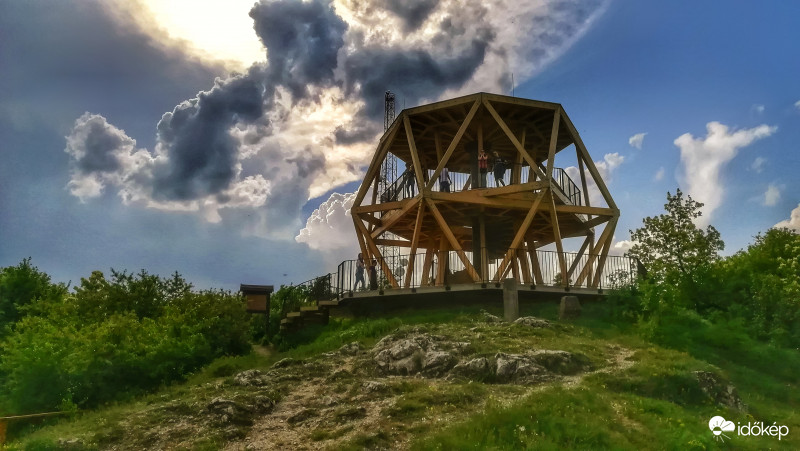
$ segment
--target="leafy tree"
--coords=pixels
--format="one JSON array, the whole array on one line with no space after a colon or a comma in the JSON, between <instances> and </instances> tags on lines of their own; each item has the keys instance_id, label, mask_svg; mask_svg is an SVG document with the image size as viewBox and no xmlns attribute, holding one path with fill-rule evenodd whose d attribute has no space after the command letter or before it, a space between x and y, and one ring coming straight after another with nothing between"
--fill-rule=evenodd
<instances>
[{"instance_id":1,"label":"leafy tree","mask_svg":"<svg viewBox=\"0 0 800 451\"><path fill-rule=\"evenodd\" d=\"M647 217L643 219L644 226L631 232L632 239L635 243L628 254L638 257L647 269L649 275L662 282L671 279L688 280L697 282L700 275L711 263L719 260L719 252L725 247L718 231L711 224L703 231L692 222L703 214L699 211L703 204L695 201L689 195L685 199L679 188L674 196L667 192L666 213L653 217Z\"/></svg>"},{"instance_id":2,"label":"leafy tree","mask_svg":"<svg viewBox=\"0 0 800 451\"><path fill-rule=\"evenodd\" d=\"M27 314L26 308L36 299L45 299L49 300L58 299L66 293L67 287L62 284L53 284L49 275L40 271L31 264L31 258L26 258L16 266L7 267L0 269L0 335L5 326L16 322Z\"/></svg>"}]
</instances>

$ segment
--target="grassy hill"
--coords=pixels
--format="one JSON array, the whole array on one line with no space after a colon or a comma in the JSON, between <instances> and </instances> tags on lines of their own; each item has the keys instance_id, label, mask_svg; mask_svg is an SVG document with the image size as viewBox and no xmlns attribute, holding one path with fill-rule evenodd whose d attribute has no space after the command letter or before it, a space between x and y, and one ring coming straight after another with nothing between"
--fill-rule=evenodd
<instances>
[{"instance_id":1,"label":"grassy hill","mask_svg":"<svg viewBox=\"0 0 800 451\"><path fill-rule=\"evenodd\" d=\"M8 444L9 450L170 449L202 450L223 449L791 449L800 449L800 351L753 341L737 323L715 323L689 313L646 324L623 324L613 320L613 303L586 304L581 319L559 322L555 303L522 304L522 315L540 319L517 325L499 321L491 314L503 316L500 307L450 307L446 309L405 311L373 319L337 319L295 337L290 350L283 352L257 347L248 356L219 358L184 382L129 402L110 405L56 421ZM740 436L733 430L722 443L709 430L709 419L718 415L739 424L787 425L787 436Z\"/></svg>"}]
</instances>

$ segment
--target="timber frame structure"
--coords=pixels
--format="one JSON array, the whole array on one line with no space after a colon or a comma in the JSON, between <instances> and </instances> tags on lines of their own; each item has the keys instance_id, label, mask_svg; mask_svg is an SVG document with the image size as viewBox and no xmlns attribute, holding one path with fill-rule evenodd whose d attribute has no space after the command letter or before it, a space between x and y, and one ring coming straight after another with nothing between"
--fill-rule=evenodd
<instances>
[{"instance_id":1,"label":"timber frame structure","mask_svg":"<svg viewBox=\"0 0 800 451\"><path fill-rule=\"evenodd\" d=\"M443 285L448 269L445 254L457 256L462 279L467 283L495 283L511 275L522 284L598 287L620 213L575 127L560 104L485 93L484 92L403 110L381 138L351 210L359 246L364 256L376 259L387 283L396 288L408 288L417 285ZM384 192L378 193L381 164L390 154L405 163L407 170ZM558 272L553 281L543 279L537 249L554 243ZM407 247L406 269L398 274L380 252L380 245ZM481 173L478 157L484 149L491 160L506 166L502 180L489 187L487 176L493 179L492 169ZM561 151L574 149L577 166L566 171L555 166L556 157ZM564 253L563 239L581 238L580 250L575 254ZM589 188L598 191L605 205L590 205ZM440 184L446 167L451 181L449 190ZM602 232L596 237L595 228L603 225ZM567 171L579 180L574 184ZM415 283L412 274L422 274ZM392 240L385 237L389 232L395 236Z\"/></svg>"}]
</instances>

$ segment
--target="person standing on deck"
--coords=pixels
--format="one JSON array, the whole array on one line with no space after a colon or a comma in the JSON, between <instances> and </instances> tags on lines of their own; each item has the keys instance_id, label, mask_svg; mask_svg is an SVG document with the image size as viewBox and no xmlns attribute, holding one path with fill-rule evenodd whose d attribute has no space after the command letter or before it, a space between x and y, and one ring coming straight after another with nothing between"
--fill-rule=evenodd
<instances>
[{"instance_id":1,"label":"person standing on deck","mask_svg":"<svg viewBox=\"0 0 800 451\"><path fill-rule=\"evenodd\" d=\"M415 173L413 167L411 163L407 163L405 173L404 171L405 178L404 182L405 186L405 193L407 197L414 197L416 193L415 192Z\"/></svg>"},{"instance_id":2,"label":"person standing on deck","mask_svg":"<svg viewBox=\"0 0 800 451\"><path fill-rule=\"evenodd\" d=\"M479 188L483 188L487 187L488 158L488 156L485 151L481 149L478 157L479 169L480 175Z\"/></svg>"},{"instance_id":3,"label":"person standing on deck","mask_svg":"<svg viewBox=\"0 0 800 451\"><path fill-rule=\"evenodd\" d=\"M364 277L365 265L363 258L362 253L358 253L358 258L356 262L356 272L355 276L356 278L354 286L352 291L356 291L360 280L362 288L366 288L365 281Z\"/></svg>"},{"instance_id":4,"label":"person standing on deck","mask_svg":"<svg viewBox=\"0 0 800 451\"><path fill-rule=\"evenodd\" d=\"M493 170L495 178L496 186L498 188L501 184L505 187L504 179L506 168L505 161L501 159L497 151L493 152L494 159L494 163Z\"/></svg>"},{"instance_id":5,"label":"person standing on deck","mask_svg":"<svg viewBox=\"0 0 800 451\"><path fill-rule=\"evenodd\" d=\"M444 167L440 174L440 192L445 192L450 193L450 187L451 181L448 168Z\"/></svg>"}]
</instances>

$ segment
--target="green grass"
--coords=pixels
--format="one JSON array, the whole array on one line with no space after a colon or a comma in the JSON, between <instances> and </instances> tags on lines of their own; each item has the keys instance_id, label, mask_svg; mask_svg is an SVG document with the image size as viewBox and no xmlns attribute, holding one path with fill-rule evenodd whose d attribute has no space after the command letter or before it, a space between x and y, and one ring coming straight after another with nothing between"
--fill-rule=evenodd
<instances>
[{"instance_id":1,"label":"green grass","mask_svg":"<svg viewBox=\"0 0 800 451\"><path fill-rule=\"evenodd\" d=\"M29 434L10 448L16 450L56 449L59 437L83 437L88 449L102 449L134 434L143 448L148 447L148 432L173 416L189 413L214 396L251 396L247 389L226 384L238 371L252 368L267 369L279 359L295 358L309 375L325 376L325 367L318 365L317 356L355 341L367 349L388 333L422 331L473 344L470 353L489 356L497 352L518 353L539 349L559 349L588 356L595 368L605 369L622 348L633 350L629 368L586 375L576 386L554 384L530 387L442 379L398 378L385 381L385 390L360 395L361 378L376 376L365 368L328 375L331 392L355 404L335 406L329 423L307 431L308 443L336 449L394 448L397 439L411 439L411 449L794 449L800 449L800 352L752 340L737 323L716 323L691 315L663 318L657 323L626 324L613 322L607 304L585 303L582 317L572 322L558 322L555 303L523 304L521 313L553 320L553 328L537 328L483 323L479 307L397 312L386 318L336 319L302 337L295 337L292 350L220 358L188 378L186 383L163 388L159 392L128 403L109 405ZM715 414L736 422L760 421L790 426L790 435L780 440L768 437L734 437L726 445L715 442L706 422ZM732 383L749 408L747 414L716 405L702 391L694 371L709 371ZM366 414L356 400L387 399L380 411L383 421L368 430L360 430L357 424ZM189 437L189 450L219 449L226 441L219 431L210 429L197 437ZM292 386L290 381L283 385L257 389L277 399ZM486 309L501 316L501 307Z\"/></svg>"}]
</instances>

